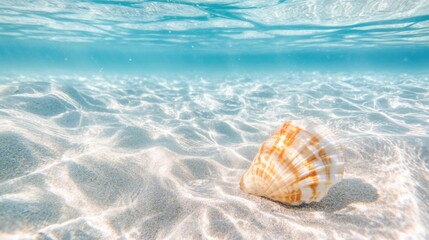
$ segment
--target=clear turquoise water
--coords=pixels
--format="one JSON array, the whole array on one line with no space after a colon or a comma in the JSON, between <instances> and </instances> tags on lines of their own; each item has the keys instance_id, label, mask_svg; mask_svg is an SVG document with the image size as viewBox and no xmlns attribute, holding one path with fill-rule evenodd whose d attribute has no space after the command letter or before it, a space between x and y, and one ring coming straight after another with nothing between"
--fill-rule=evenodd
<instances>
[{"instance_id":1,"label":"clear turquoise water","mask_svg":"<svg viewBox=\"0 0 429 240\"><path fill-rule=\"evenodd\" d=\"M429 26L428 4L426 0L412 1L326 1L144 1L80 1L74 2L56 1L1 1L0 6L0 48L2 72L14 69L20 73L23 65L41 70L48 64L50 69L62 69L76 71L117 71L144 73L149 71L208 70L242 70L248 73L249 69L266 70L376 70L381 68L391 70L425 70L429 62L428 30Z\"/></svg>"},{"instance_id":2,"label":"clear turquoise water","mask_svg":"<svg viewBox=\"0 0 429 240\"><path fill-rule=\"evenodd\" d=\"M428 239L429 223L429 2L425 0L340 1L229 1L68 1L52 0L16 1L2 0L0 4L0 239L113 239L242 239L369 239ZM288 119L310 119L324 124L334 132L343 145L346 158L344 181L335 185L323 201L298 207L289 207L241 192L237 184L261 144L275 129Z\"/></svg>"}]
</instances>

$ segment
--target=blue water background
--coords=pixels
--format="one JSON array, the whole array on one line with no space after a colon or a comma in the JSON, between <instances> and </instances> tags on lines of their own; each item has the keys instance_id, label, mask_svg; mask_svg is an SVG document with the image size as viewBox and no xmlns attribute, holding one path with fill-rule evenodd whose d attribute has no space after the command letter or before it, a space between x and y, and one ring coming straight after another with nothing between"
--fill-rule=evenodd
<instances>
[{"instance_id":1,"label":"blue water background","mask_svg":"<svg viewBox=\"0 0 429 240\"><path fill-rule=\"evenodd\" d=\"M82 1L38 0L31 3L27 1L1 1L0 6L0 71L18 73L40 71L105 72L145 73L150 72L205 71L209 70L225 72L229 71L322 70L336 71L367 70L424 71L429 68L429 5L427 1L336 1L191 1Z\"/></svg>"}]
</instances>

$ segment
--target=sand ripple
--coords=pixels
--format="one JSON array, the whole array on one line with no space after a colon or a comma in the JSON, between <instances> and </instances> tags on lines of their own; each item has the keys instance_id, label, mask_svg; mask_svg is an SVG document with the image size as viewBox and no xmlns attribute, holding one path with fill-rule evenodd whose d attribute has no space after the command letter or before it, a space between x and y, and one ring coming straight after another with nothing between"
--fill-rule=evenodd
<instances>
[{"instance_id":1,"label":"sand ripple","mask_svg":"<svg viewBox=\"0 0 429 240\"><path fill-rule=\"evenodd\" d=\"M245 239L372 238L399 239L405 237L428 238L429 212L429 169L428 150L429 137L429 79L423 75L287 73L283 75L264 76L254 75L250 76L234 75L223 77L178 76L174 77L86 76L13 76L0 78L0 237L5 238L90 238L170 239L191 238ZM238 182L264 139L285 119L309 118L324 122L335 131L345 146L347 156L345 180L332 188L327 197L320 202L299 207L290 207L245 194L239 190Z\"/></svg>"}]
</instances>

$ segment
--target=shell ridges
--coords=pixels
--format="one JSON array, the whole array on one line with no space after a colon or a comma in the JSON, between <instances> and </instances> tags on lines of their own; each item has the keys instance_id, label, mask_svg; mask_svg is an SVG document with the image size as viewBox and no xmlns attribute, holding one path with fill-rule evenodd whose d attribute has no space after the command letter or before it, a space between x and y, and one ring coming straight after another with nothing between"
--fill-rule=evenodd
<instances>
[{"instance_id":1,"label":"shell ridges","mask_svg":"<svg viewBox=\"0 0 429 240\"><path fill-rule=\"evenodd\" d=\"M287 204L296 205L316 201L320 201L326 194L331 186L342 180L344 161L342 150L333 133L320 124L307 120L299 120L297 121L287 121L266 140L261 146L250 167L243 176L240 183L240 188L244 191L248 193L264 197Z\"/></svg>"}]
</instances>

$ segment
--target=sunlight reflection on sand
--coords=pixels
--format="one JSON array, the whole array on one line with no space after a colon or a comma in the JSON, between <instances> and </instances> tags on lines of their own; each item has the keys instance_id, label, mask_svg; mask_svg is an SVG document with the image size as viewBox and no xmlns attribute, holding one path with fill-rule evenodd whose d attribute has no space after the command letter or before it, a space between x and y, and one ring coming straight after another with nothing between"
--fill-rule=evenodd
<instances>
[{"instance_id":1,"label":"sunlight reflection on sand","mask_svg":"<svg viewBox=\"0 0 429 240\"><path fill-rule=\"evenodd\" d=\"M428 146L429 84L413 75L389 76L372 74L360 75L345 74L289 73L281 76L248 76L232 75L224 78L178 77L90 77L63 76L37 77L2 77L0 82L0 229L2 238L26 237L57 238L160 238L269 238L273 239L336 238L400 238L405 236L424 237L429 220L427 203L428 195ZM344 181L334 186L323 201L296 207L287 206L241 192L238 186L239 179L256 153L261 142L284 120L312 117L323 122L337 133L346 150L346 171Z\"/></svg>"}]
</instances>

